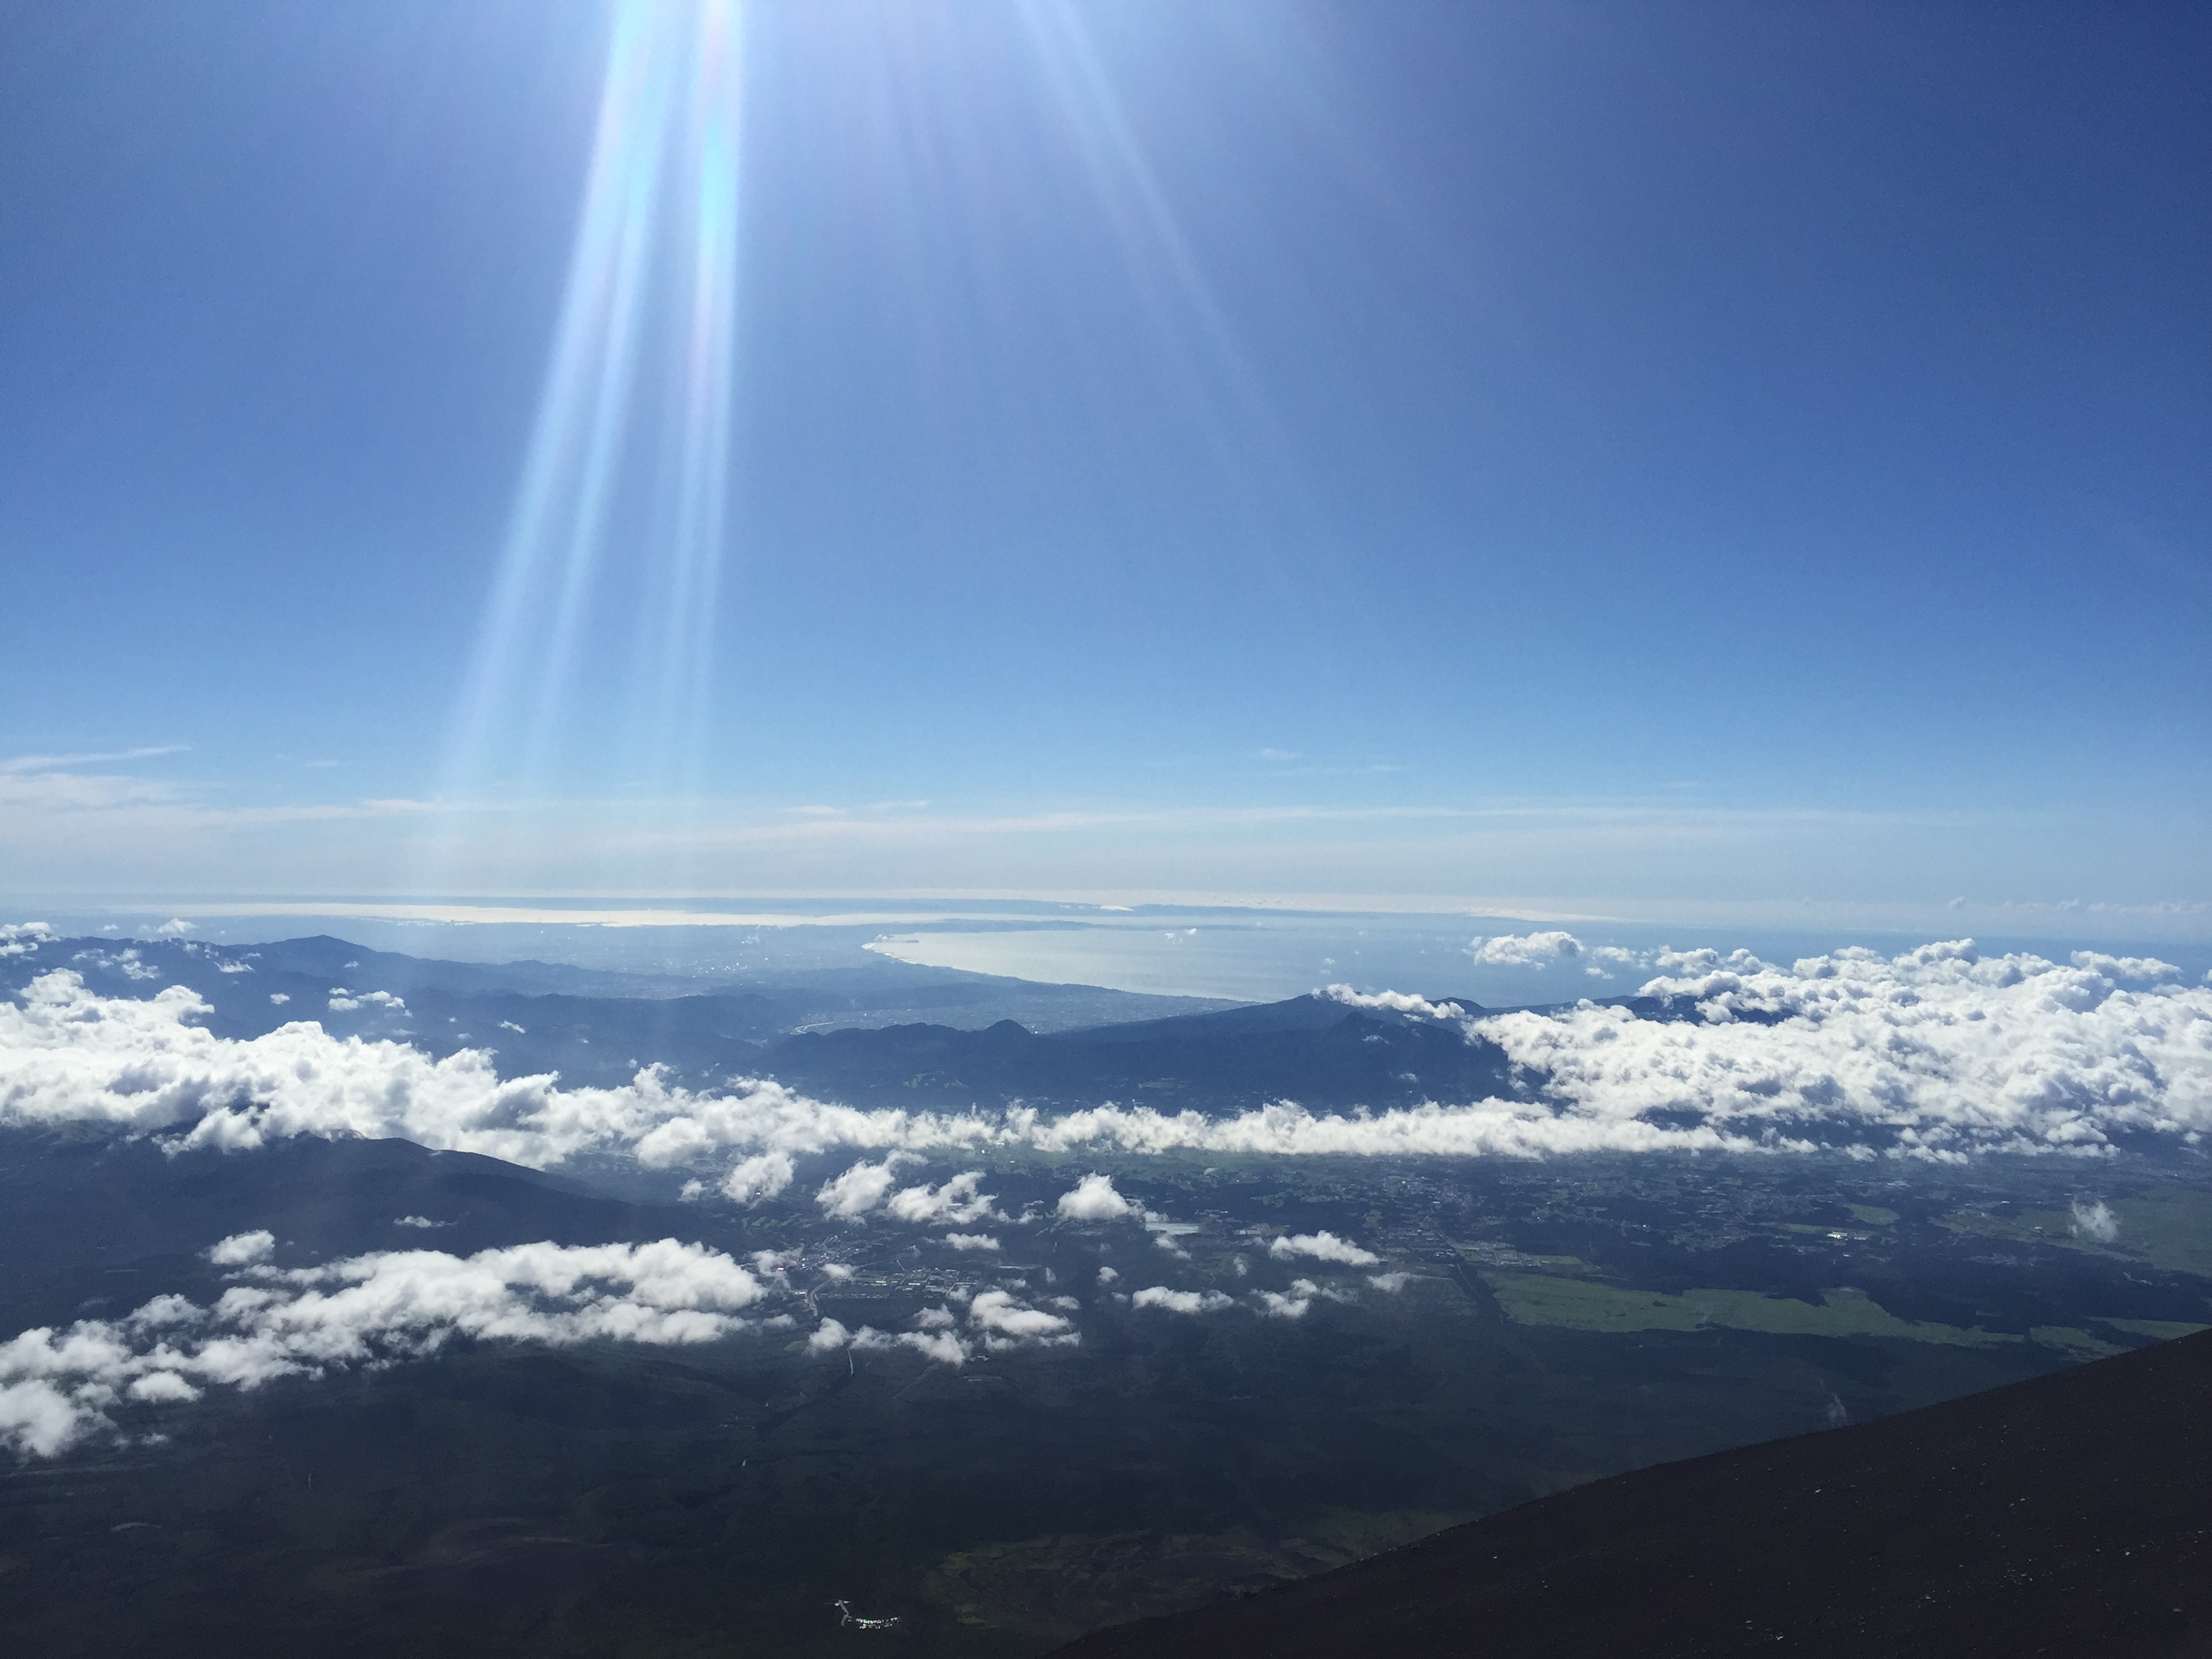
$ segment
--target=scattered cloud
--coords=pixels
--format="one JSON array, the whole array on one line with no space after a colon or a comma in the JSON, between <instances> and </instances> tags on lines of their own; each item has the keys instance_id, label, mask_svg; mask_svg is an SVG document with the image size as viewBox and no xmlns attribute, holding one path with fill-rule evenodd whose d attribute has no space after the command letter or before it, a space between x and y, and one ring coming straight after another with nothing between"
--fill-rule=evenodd
<instances>
[{"instance_id":1,"label":"scattered cloud","mask_svg":"<svg viewBox=\"0 0 2212 1659\"><path fill-rule=\"evenodd\" d=\"M0 957L23 956L35 953L42 945L54 941L56 935L50 925L41 922L0 924Z\"/></svg>"},{"instance_id":2,"label":"scattered cloud","mask_svg":"<svg viewBox=\"0 0 2212 1659\"><path fill-rule=\"evenodd\" d=\"M2118 1220L2102 1200L2087 1204L2077 1199L2071 1205L2072 1229L2076 1235L2102 1244L2112 1244L2118 1241L2120 1231Z\"/></svg>"},{"instance_id":3,"label":"scattered cloud","mask_svg":"<svg viewBox=\"0 0 2212 1659\"><path fill-rule=\"evenodd\" d=\"M1309 1310L1319 1288L1314 1281L1302 1279L1293 1281L1287 1294L1260 1290L1253 1293L1264 1316L1289 1320L1302 1319Z\"/></svg>"},{"instance_id":4,"label":"scattered cloud","mask_svg":"<svg viewBox=\"0 0 2212 1659\"><path fill-rule=\"evenodd\" d=\"M0 1346L0 1443L21 1454L49 1457L107 1426L118 1405L185 1403L215 1385L249 1389L285 1376L312 1375L432 1353L455 1337L562 1345L592 1340L680 1345L713 1340L746 1328L738 1314L765 1294L755 1276L721 1252L677 1241L580 1247L536 1243L461 1257L430 1250L380 1252L291 1271L271 1266L269 1233L238 1234L211 1249L210 1260L239 1268L228 1290L206 1307L174 1294L157 1297L120 1321L81 1321L64 1330L37 1327Z\"/></svg>"},{"instance_id":5,"label":"scattered cloud","mask_svg":"<svg viewBox=\"0 0 2212 1659\"><path fill-rule=\"evenodd\" d=\"M879 1164L857 1162L841 1175L825 1182L817 1193L816 1201L831 1218L859 1218L882 1202L895 1183L896 1171L902 1164L921 1161L912 1153L893 1152Z\"/></svg>"},{"instance_id":6,"label":"scattered cloud","mask_svg":"<svg viewBox=\"0 0 2212 1659\"><path fill-rule=\"evenodd\" d=\"M1465 1012L1456 1002L1433 1003L1415 994L1389 991L1364 994L1344 984L1331 984L1323 994L1329 999L1351 1007L1413 1014L1440 1020L1465 1018Z\"/></svg>"},{"instance_id":7,"label":"scattered cloud","mask_svg":"<svg viewBox=\"0 0 2212 1659\"><path fill-rule=\"evenodd\" d=\"M1478 964L1541 969L1557 963L1571 961L1583 954L1583 945L1573 934L1558 929L1517 936L1507 935L1475 939L1469 948L1474 959Z\"/></svg>"},{"instance_id":8,"label":"scattered cloud","mask_svg":"<svg viewBox=\"0 0 2212 1659\"><path fill-rule=\"evenodd\" d=\"M157 937L183 939L196 929L195 924L179 917L173 917L150 930Z\"/></svg>"},{"instance_id":9,"label":"scattered cloud","mask_svg":"<svg viewBox=\"0 0 2212 1659\"><path fill-rule=\"evenodd\" d=\"M866 1325L854 1331L833 1318L824 1318L806 1340L809 1351L825 1353L844 1348L864 1351L906 1347L934 1362L960 1367L981 1350L1000 1352L1019 1348L1073 1346L1080 1343L1080 1334L1066 1317L1030 1306L1009 1290L994 1289L978 1293L968 1304L965 1334L962 1334L959 1317L945 1308L926 1310L915 1316L918 1330L890 1334Z\"/></svg>"},{"instance_id":10,"label":"scattered cloud","mask_svg":"<svg viewBox=\"0 0 2212 1659\"><path fill-rule=\"evenodd\" d=\"M1270 1243L1269 1254L1279 1261L1300 1255L1356 1267L1378 1266L1381 1257L1325 1230L1311 1234L1278 1237Z\"/></svg>"},{"instance_id":11,"label":"scattered cloud","mask_svg":"<svg viewBox=\"0 0 2212 1659\"><path fill-rule=\"evenodd\" d=\"M1231 1297L1215 1291L1178 1291L1159 1285L1137 1291L1130 1298L1132 1306L1137 1308L1158 1308L1178 1314L1193 1315L1224 1310L1237 1305Z\"/></svg>"},{"instance_id":12,"label":"scattered cloud","mask_svg":"<svg viewBox=\"0 0 2212 1659\"><path fill-rule=\"evenodd\" d=\"M778 1196L790 1186L796 1174L792 1157L781 1152L768 1152L742 1160L732 1168L720 1186L722 1194L734 1202L749 1205Z\"/></svg>"},{"instance_id":13,"label":"scattered cloud","mask_svg":"<svg viewBox=\"0 0 2212 1659\"><path fill-rule=\"evenodd\" d=\"M1386 1294L1395 1295L1402 1291L1404 1285L1418 1275L1402 1270L1367 1276L1369 1284Z\"/></svg>"},{"instance_id":14,"label":"scattered cloud","mask_svg":"<svg viewBox=\"0 0 2212 1659\"><path fill-rule=\"evenodd\" d=\"M980 1334L986 1346L996 1349L1027 1344L1067 1346L1079 1342L1079 1335L1065 1316L1029 1306L1007 1291L994 1289L979 1293L970 1304L968 1320L969 1327Z\"/></svg>"},{"instance_id":15,"label":"scattered cloud","mask_svg":"<svg viewBox=\"0 0 2212 1659\"><path fill-rule=\"evenodd\" d=\"M407 1006L401 998L391 993L379 990L355 994L342 987L333 987L328 999L328 1009L331 1012L353 1012L366 1007L404 1012Z\"/></svg>"},{"instance_id":16,"label":"scattered cloud","mask_svg":"<svg viewBox=\"0 0 2212 1659\"><path fill-rule=\"evenodd\" d=\"M1000 1240L994 1237L976 1233L951 1232L945 1236L944 1243L957 1251L974 1251L999 1252L1002 1249Z\"/></svg>"},{"instance_id":17,"label":"scattered cloud","mask_svg":"<svg viewBox=\"0 0 2212 1659\"><path fill-rule=\"evenodd\" d=\"M998 1217L994 1196L976 1191L984 1176L981 1170L970 1170L954 1176L936 1188L924 1184L903 1188L892 1194L884 1205L885 1212L893 1218L918 1224L967 1224Z\"/></svg>"},{"instance_id":18,"label":"scattered cloud","mask_svg":"<svg viewBox=\"0 0 2212 1659\"><path fill-rule=\"evenodd\" d=\"M265 1229L228 1237L211 1247L207 1253L210 1261L216 1266L240 1267L266 1261L273 1253L276 1242L273 1234Z\"/></svg>"},{"instance_id":19,"label":"scattered cloud","mask_svg":"<svg viewBox=\"0 0 2212 1659\"><path fill-rule=\"evenodd\" d=\"M1055 1210L1061 1218L1079 1221L1101 1221L1124 1218L1138 1213L1138 1209L1117 1191L1109 1176L1095 1172L1084 1176L1074 1188L1059 1196Z\"/></svg>"}]
</instances>

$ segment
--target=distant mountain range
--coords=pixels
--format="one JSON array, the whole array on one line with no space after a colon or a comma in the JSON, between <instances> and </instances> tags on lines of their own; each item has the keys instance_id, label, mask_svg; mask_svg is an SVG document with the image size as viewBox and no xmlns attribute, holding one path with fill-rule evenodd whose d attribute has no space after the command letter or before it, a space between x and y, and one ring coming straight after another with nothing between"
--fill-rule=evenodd
<instances>
[{"instance_id":1,"label":"distant mountain range","mask_svg":"<svg viewBox=\"0 0 2212 1659\"><path fill-rule=\"evenodd\" d=\"M70 968L104 994L141 996L183 984L210 1005L206 1028L226 1038L257 1037L293 1019L313 1019L334 1035L403 1040L437 1057L466 1047L493 1049L502 1077L557 1072L568 1085L624 1083L644 1064L659 1064L694 1087L738 1076L772 1077L808 1094L934 1108L1121 1102L1170 1110L1233 1111L1291 1097L1315 1108L1459 1102L1522 1093L1502 1051L1446 1024L1311 995L1248 1006L939 974L893 964L698 995L696 981L608 973L529 961L495 965L425 960L318 937L240 947L178 941L51 940L32 955L0 961L0 989L15 989L40 973ZM980 1028L925 1018L1024 1001L1040 1004L1054 1030L1004 1018ZM1103 1019L1069 1026L1083 1012Z\"/></svg>"}]
</instances>

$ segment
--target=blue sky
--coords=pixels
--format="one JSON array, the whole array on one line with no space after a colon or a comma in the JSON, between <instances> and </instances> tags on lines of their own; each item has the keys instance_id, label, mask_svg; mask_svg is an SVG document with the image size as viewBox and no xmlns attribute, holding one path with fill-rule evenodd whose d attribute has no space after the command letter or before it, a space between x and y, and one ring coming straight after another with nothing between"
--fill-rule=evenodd
<instances>
[{"instance_id":1,"label":"blue sky","mask_svg":"<svg viewBox=\"0 0 2212 1659\"><path fill-rule=\"evenodd\" d=\"M630 58L678 88L619 132L665 147L604 196L612 9L443 0L439 4L15 6L0 19L0 857L11 892L993 892L1385 898L1715 918L1814 903L1909 926L1949 904L2107 905L2124 932L2212 933L2212 21L2201 7L1170 3L735 4L726 79L697 94L707 9L636 9ZM564 407L547 391L577 317L629 320L627 368ZM639 238L629 307L589 313L593 200ZM592 416L621 437L597 532L571 535L576 444ZM687 359L712 223L727 230L711 364ZM702 161L707 107L732 112L726 189ZM532 454L551 454L552 519L525 524ZM576 560L568 630L552 595Z\"/></svg>"}]
</instances>

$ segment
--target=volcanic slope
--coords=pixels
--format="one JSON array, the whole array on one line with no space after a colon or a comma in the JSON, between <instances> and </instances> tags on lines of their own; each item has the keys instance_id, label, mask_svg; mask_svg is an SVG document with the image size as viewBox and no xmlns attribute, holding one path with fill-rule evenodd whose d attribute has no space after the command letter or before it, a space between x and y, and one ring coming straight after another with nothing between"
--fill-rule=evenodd
<instances>
[{"instance_id":1,"label":"volcanic slope","mask_svg":"<svg viewBox=\"0 0 2212 1659\"><path fill-rule=\"evenodd\" d=\"M2180 1656L2212 1652L2212 1332L1887 1419L1647 1469L1562 1492L1352 1565L1194 1612L1112 1627L1059 1650L1066 1659L1306 1659L1482 1655L1485 1659L1714 1659L1726 1655Z\"/></svg>"}]
</instances>

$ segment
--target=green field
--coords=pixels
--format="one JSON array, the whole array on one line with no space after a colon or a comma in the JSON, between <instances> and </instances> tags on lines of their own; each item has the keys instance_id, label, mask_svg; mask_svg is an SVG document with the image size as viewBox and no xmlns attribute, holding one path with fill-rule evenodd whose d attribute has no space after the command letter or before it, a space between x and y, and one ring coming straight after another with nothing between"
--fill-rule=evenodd
<instances>
[{"instance_id":1,"label":"green field","mask_svg":"<svg viewBox=\"0 0 2212 1659\"><path fill-rule=\"evenodd\" d=\"M1821 1304L1741 1290L1693 1290L1676 1295L1544 1274L1495 1273L1484 1275L1502 1307L1515 1322L1613 1333L1651 1330L1687 1331L1717 1327L1775 1334L1893 1338L1944 1345L1979 1346L2019 1341L2018 1336L1897 1318L1857 1291L1827 1291Z\"/></svg>"}]
</instances>

